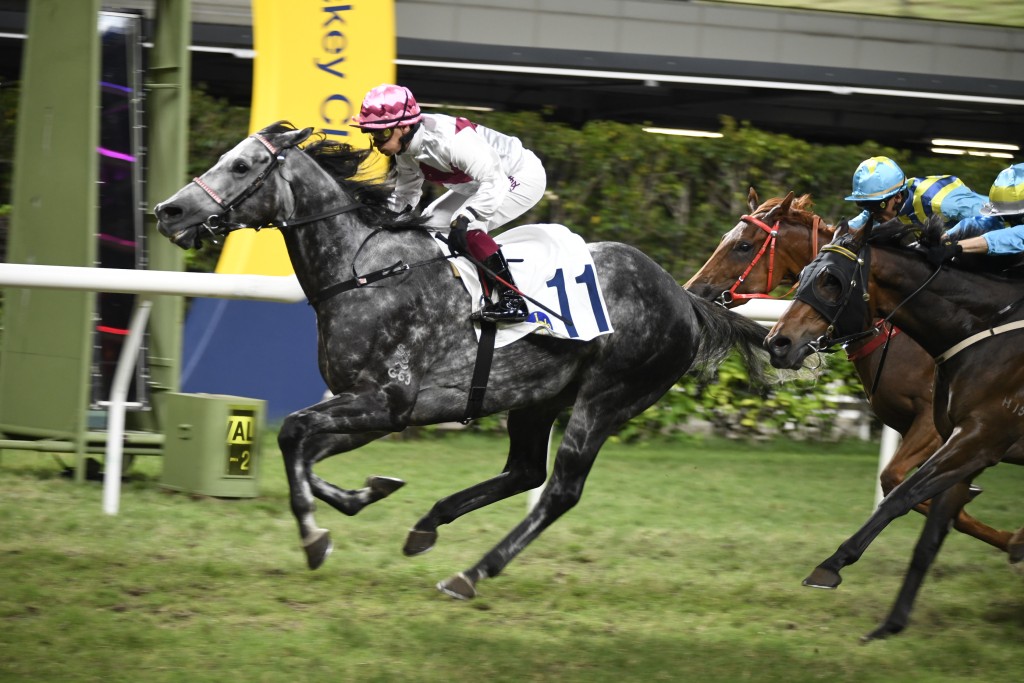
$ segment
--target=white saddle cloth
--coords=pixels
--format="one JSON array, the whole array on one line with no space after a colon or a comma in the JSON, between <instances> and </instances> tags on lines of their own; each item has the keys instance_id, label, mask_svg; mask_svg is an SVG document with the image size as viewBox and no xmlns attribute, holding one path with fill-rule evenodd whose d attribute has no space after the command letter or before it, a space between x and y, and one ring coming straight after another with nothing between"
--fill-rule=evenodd
<instances>
[{"instance_id":1,"label":"white saddle cloth","mask_svg":"<svg viewBox=\"0 0 1024 683\"><path fill-rule=\"evenodd\" d=\"M524 323L499 324L496 337L496 348L501 348L531 333L544 334L567 339L587 341L613 331L591 254L583 239L564 226L556 224L533 224L510 229L495 237L508 263L516 287L544 307L528 300L529 319ZM476 311L481 308L482 288L476 268L465 258L459 257L451 260L470 296ZM437 240L443 252L448 253L447 246ZM475 326L479 338L480 328L477 322Z\"/></svg>"}]
</instances>

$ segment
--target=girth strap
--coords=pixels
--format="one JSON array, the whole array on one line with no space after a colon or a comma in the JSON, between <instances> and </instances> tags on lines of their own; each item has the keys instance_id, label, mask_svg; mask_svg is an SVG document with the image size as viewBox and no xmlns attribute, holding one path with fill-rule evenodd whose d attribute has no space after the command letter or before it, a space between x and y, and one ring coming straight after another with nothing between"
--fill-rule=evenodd
<instances>
[{"instance_id":1,"label":"girth strap","mask_svg":"<svg viewBox=\"0 0 1024 683\"><path fill-rule=\"evenodd\" d=\"M481 415L482 408L488 382L495 347L497 326L495 322L481 321L481 335L478 345L477 356L470 387L465 415L461 422L467 424Z\"/></svg>"},{"instance_id":2,"label":"girth strap","mask_svg":"<svg viewBox=\"0 0 1024 683\"><path fill-rule=\"evenodd\" d=\"M936 365L941 364L949 360L960 352L972 345L986 338L1019 329L1024 328L1024 321L1016 321L988 329L970 336L963 340L935 358Z\"/></svg>"}]
</instances>

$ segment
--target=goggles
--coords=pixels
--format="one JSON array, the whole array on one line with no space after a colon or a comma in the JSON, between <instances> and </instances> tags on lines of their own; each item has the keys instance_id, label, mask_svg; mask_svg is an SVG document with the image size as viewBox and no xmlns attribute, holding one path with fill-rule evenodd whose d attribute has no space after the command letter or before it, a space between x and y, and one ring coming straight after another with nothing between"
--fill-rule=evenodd
<instances>
[{"instance_id":1,"label":"goggles","mask_svg":"<svg viewBox=\"0 0 1024 683\"><path fill-rule=\"evenodd\" d=\"M863 201L857 201L856 204L860 209L868 211L872 213L886 207L892 197L888 197L880 200L879 199Z\"/></svg>"},{"instance_id":2,"label":"goggles","mask_svg":"<svg viewBox=\"0 0 1024 683\"><path fill-rule=\"evenodd\" d=\"M385 144L393 137L395 130L394 128L387 128L369 131L367 131L373 145L378 147Z\"/></svg>"}]
</instances>

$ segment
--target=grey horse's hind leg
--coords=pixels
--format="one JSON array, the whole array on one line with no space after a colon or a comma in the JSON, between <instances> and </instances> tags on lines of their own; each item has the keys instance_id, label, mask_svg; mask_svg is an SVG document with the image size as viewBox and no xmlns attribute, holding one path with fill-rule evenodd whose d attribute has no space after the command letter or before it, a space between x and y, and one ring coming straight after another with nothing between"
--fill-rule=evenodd
<instances>
[{"instance_id":1,"label":"grey horse's hind leg","mask_svg":"<svg viewBox=\"0 0 1024 683\"><path fill-rule=\"evenodd\" d=\"M577 409L571 419L557 453L553 471L538 503L518 525L471 569L461 572L437 584L437 589L457 599L470 599L476 596L476 585L481 579L497 576L510 561L544 530L579 501L585 481L601 446L612 431L605 422L600 430L594 427L600 421L594 421L588 427Z\"/></svg>"},{"instance_id":2,"label":"grey horse's hind leg","mask_svg":"<svg viewBox=\"0 0 1024 683\"><path fill-rule=\"evenodd\" d=\"M437 527L451 522L472 511L541 485L546 477L548 442L551 427L560 410L556 408L511 410L508 420L510 442L508 458L502 474L441 499L410 530L403 549L405 555L410 556L424 553L432 548L437 538Z\"/></svg>"}]
</instances>

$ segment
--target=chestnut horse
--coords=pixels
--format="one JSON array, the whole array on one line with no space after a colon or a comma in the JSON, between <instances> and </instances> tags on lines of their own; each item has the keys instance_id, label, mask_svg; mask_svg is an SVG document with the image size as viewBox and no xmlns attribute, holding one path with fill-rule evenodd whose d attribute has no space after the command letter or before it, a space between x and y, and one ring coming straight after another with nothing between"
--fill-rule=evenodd
<instances>
[{"instance_id":1,"label":"chestnut horse","mask_svg":"<svg viewBox=\"0 0 1024 683\"><path fill-rule=\"evenodd\" d=\"M916 249L899 246L911 229L897 221L851 233L844 223L803 274L794 300L765 341L775 367L800 367L808 355L870 328L876 318L886 317L919 343L935 362L934 420L943 443L930 458L887 495L866 523L803 581L810 587L835 588L840 584L842 568L857 561L888 523L931 498L927 519L896 602L884 622L864 639L883 638L906 627L916 594L958 511L977 494L970 482L985 469L1001 462L1024 465L1024 365L1020 361L1024 327L1024 309L1019 280L941 266L937 269ZM931 218L919 238L922 246L938 245L945 230L940 216ZM1024 529L1020 529L1007 546L1012 562L1024 558Z\"/></svg>"},{"instance_id":2,"label":"chestnut horse","mask_svg":"<svg viewBox=\"0 0 1024 683\"><path fill-rule=\"evenodd\" d=\"M811 197L807 194L795 199L793 192L761 203L753 187L748 192L749 212L724 237L715 252L685 286L691 292L730 307L738 306L753 298L772 298L770 293L782 286L794 287L803 268L815 258L819 247L832 239L834 229L814 213ZM880 475L881 490L887 495L938 448L941 442L932 417L934 361L912 338L887 325L877 325L873 335L849 342L845 348L860 378L872 410L881 421L901 434L901 443ZM1013 532L994 529L962 511L954 524L958 531L981 540L1005 552ZM927 502L915 507L921 513L927 513Z\"/></svg>"}]
</instances>

